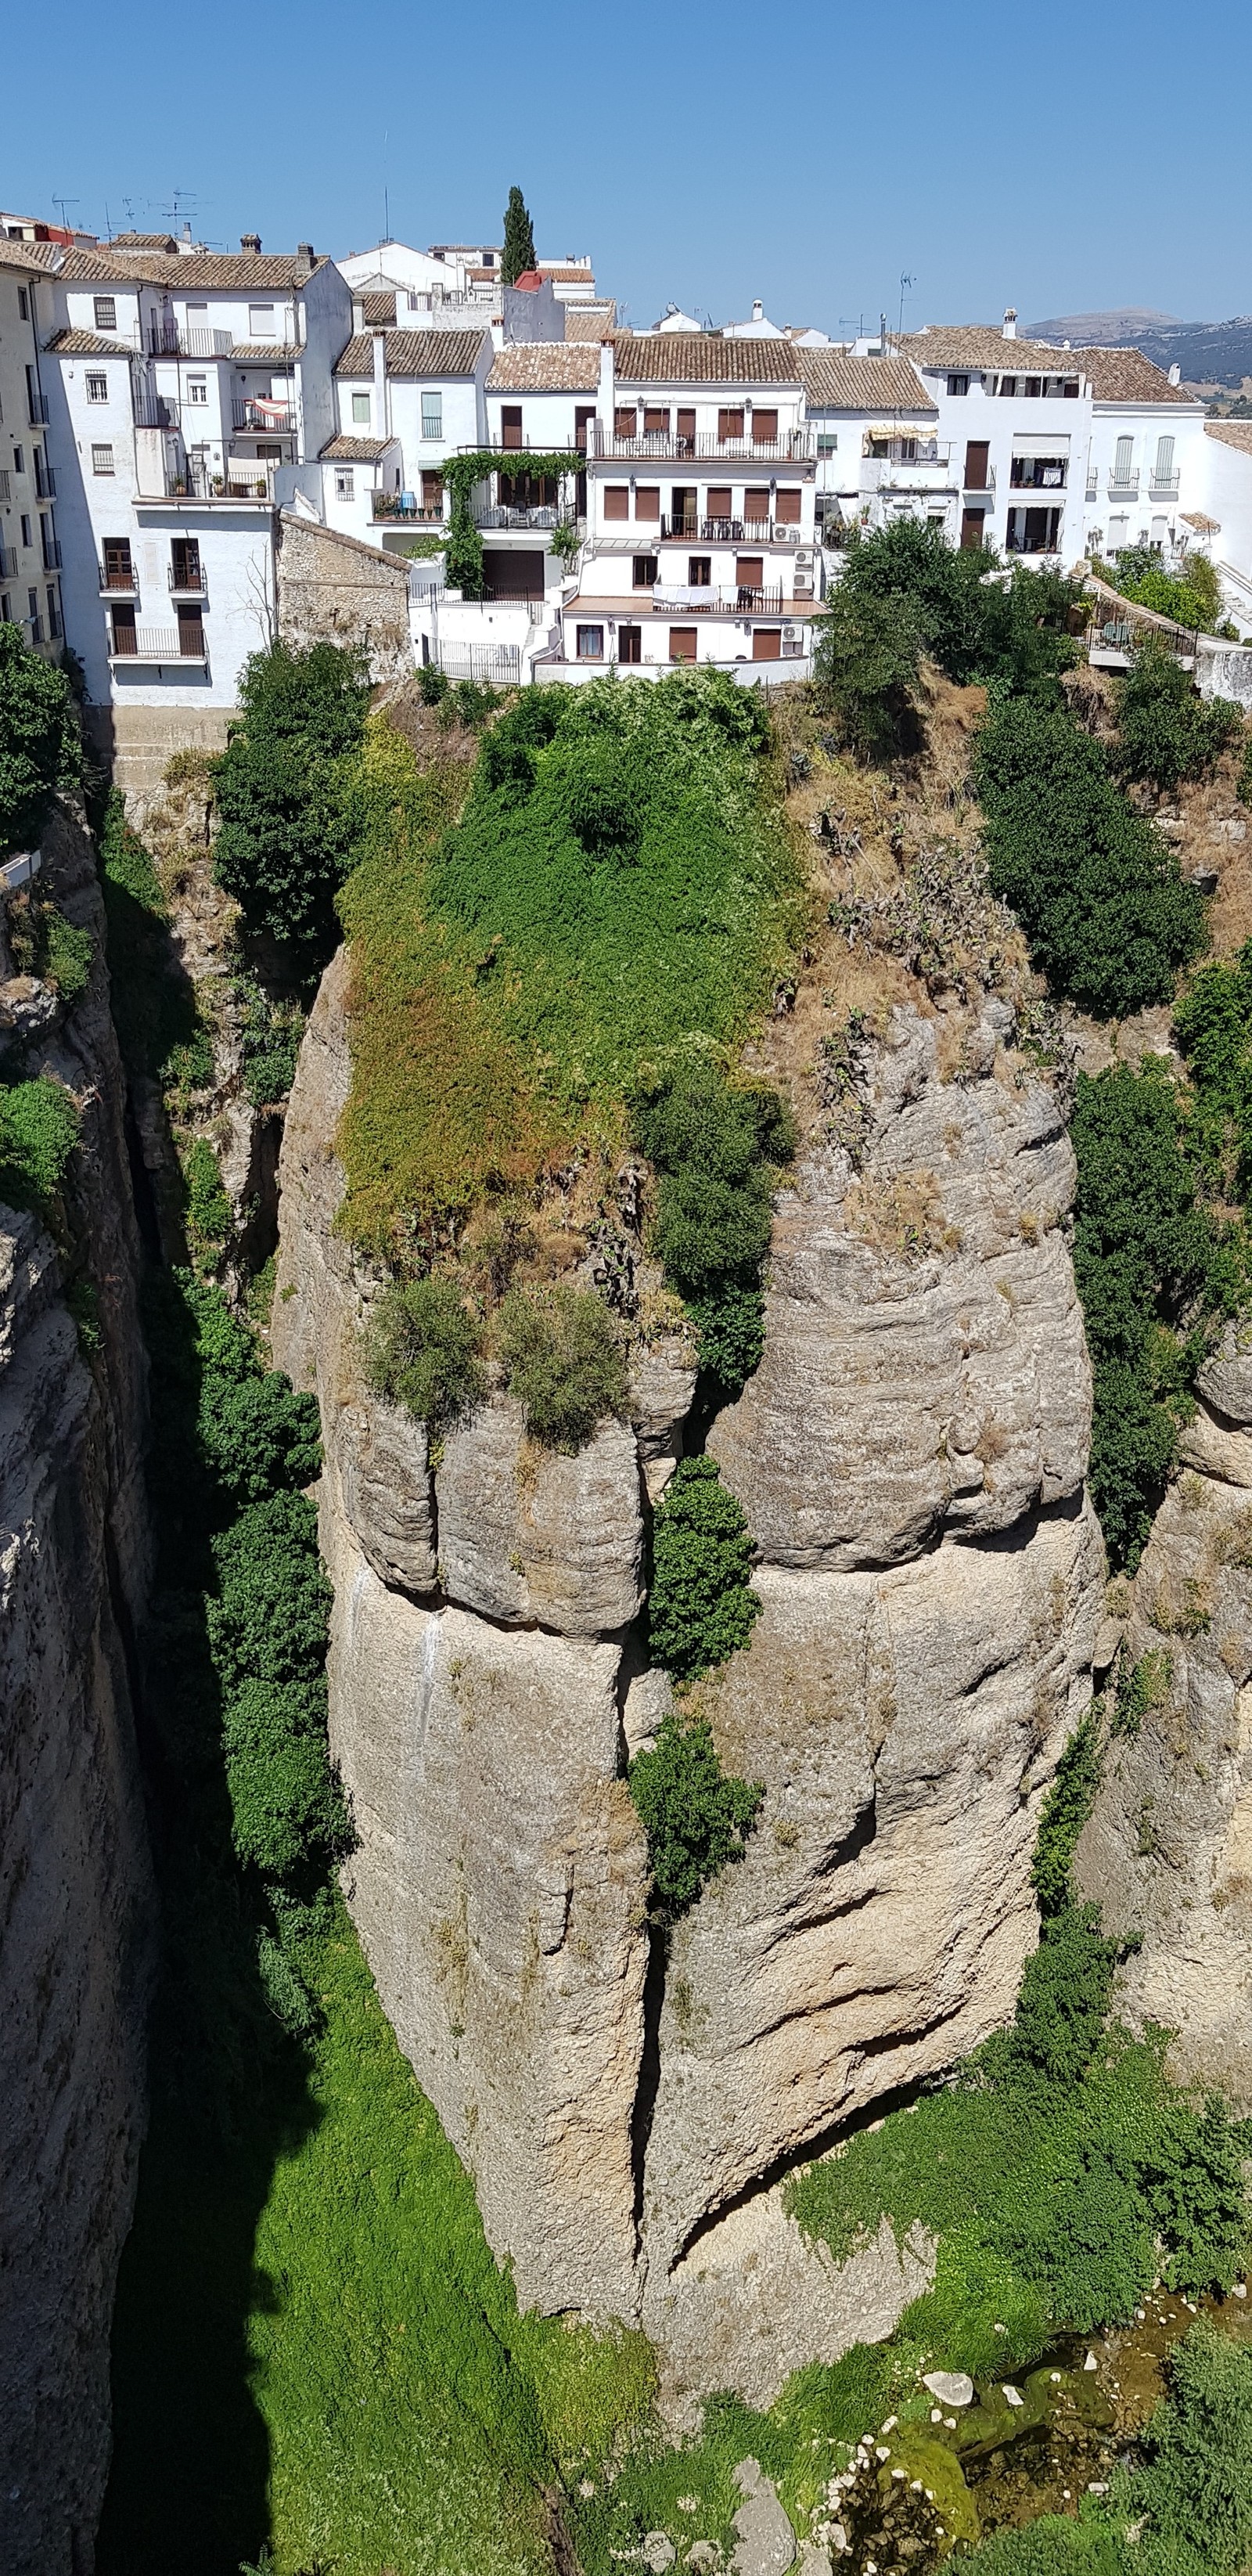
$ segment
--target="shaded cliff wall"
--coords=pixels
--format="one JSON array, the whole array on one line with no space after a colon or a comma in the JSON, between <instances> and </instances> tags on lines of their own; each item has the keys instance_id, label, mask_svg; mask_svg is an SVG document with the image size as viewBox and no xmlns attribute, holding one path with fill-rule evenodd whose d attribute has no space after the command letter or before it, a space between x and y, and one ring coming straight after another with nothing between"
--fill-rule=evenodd
<instances>
[{"instance_id":1,"label":"shaded cliff wall","mask_svg":"<svg viewBox=\"0 0 1252 2576\"><path fill-rule=\"evenodd\" d=\"M67 1013L50 989L20 977L0 985L0 1023L25 1072L53 1071L75 1092L82 1138L67 1179L63 1251L36 1218L0 1208L0 1708L0 2229L0 2562L9 2576L80 2576L89 2567L109 2456L109 2335L118 2258L129 2225L144 2112L143 2043L151 1896L136 1750L130 1648L148 1573L141 1461L146 1389L137 1307L138 1249L123 1128L123 1086L108 1006L102 915L91 846L79 821L62 813L48 827L41 890L96 940L90 988ZM85 1357L64 1297L67 1272L92 1285L98 1345Z\"/></svg>"},{"instance_id":2,"label":"shaded cliff wall","mask_svg":"<svg viewBox=\"0 0 1252 2576\"><path fill-rule=\"evenodd\" d=\"M632 1420L604 1427L574 1461L531 1449L512 1404L498 1393L448 1443L432 1475L420 1427L363 1391L357 1340L373 1287L333 1228L343 1184L333 1142L349 1079L343 957L329 971L305 1042L283 1147L275 1356L299 1384L318 1386L326 1444L321 1526L336 1593L330 1724L361 1832L349 1898L401 2043L473 2173L492 2245L513 2257L523 2302L640 2315L663 2347L668 2410L679 2421L702 2389L734 2382L760 2401L802 2360L888 2330L925 2273L928 2249L883 2247L845 2279L800 2239L777 2205L776 2178L877 2102L942 2070L1009 2014L1035 1924L1028 1870L1041 1793L1087 1696L1104 1556L1085 1495L1090 1379L1065 1236L1074 1165L1054 1093L1006 1049L1012 1014L992 1004L960 1083L939 1080L934 1024L898 1009L866 1080L862 1169L815 1127L777 1208L762 1367L707 1439L758 1540L761 1613L750 1646L698 1694L728 1768L765 1782L766 1802L743 1865L725 1872L649 1961L645 1857L621 1773L667 1697L637 1618L647 1516L692 1404L693 1374L680 1342L637 1354Z\"/></svg>"}]
</instances>

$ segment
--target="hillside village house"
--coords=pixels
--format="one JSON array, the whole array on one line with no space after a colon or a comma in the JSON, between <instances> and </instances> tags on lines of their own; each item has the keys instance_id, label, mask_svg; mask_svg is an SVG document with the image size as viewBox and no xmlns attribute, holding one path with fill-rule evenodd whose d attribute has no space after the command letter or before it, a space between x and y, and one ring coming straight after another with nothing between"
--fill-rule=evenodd
<instances>
[{"instance_id":1,"label":"hillside village house","mask_svg":"<svg viewBox=\"0 0 1252 2576\"><path fill-rule=\"evenodd\" d=\"M443 527L446 515L443 463L448 453L483 446L486 426L485 385L493 354L491 335L480 319L470 329L358 330L346 341L333 366L336 427L318 457L319 476L298 478L302 488L317 497L328 524L388 550L403 553L417 533Z\"/></svg>"},{"instance_id":2,"label":"hillside village house","mask_svg":"<svg viewBox=\"0 0 1252 2576\"><path fill-rule=\"evenodd\" d=\"M0 621L22 625L27 642L53 657L59 656L63 629L60 577L61 545L56 515L57 477L48 455L48 407L40 342L54 309L42 252L28 252L22 242L0 239Z\"/></svg>"}]
</instances>

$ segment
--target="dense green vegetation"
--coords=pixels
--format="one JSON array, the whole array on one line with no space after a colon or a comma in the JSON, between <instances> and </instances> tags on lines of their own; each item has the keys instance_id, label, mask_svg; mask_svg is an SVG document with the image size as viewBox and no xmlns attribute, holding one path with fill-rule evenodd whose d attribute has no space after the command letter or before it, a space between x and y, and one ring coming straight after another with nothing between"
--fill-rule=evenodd
<instances>
[{"instance_id":1,"label":"dense green vegetation","mask_svg":"<svg viewBox=\"0 0 1252 2576\"><path fill-rule=\"evenodd\" d=\"M0 858L15 850L37 846L57 787L76 785L81 773L81 755L69 683L65 673L28 645L17 622L0 624Z\"/></svg>"},{"instance_id":2,"label":"dense green vegetation","mask_svg":"<svg viewBox=\"0 0 1252 2576\"><path fill-rule=\"evenodd\" d=\"M1148 643L1140 650L1117 695L1118 738L1114 762L1121 778L1146 782L1163 793L1173 790L1180 782L1208 776L1221 755L1243 731L1243 708L1220 698L1201 699L1193 679L1169 650Z\"/></svg>"},{"instance_id":3,"label":"dense green vegetation","mask_svg":"<svg viewBox=\"0 0 1252 2576\"><path fill-rule=\"evenodd\" d=\"M219 883L240 902L247 931L279 942L301 977L316 976L337 943L334 897L353 859L352 756L360 748L369 694L369 684L358 658L326 643L297 650L279 643L247 662L240 683L241 719L212 771L218 820L213 862Z\"/></svg>"},{"instance_id":4,"label":"dense green vegetation","mask_svg":"<svg viewBox=\"0 0 1252 2576\"><path fill-rule=\"evenodd\" d=\"M583 1446L601 1420L625 1409L628 1376L626 1353L608 1310L594 1291L559 1284L543 1291L509 1290L500 1306L495 1336L509 1391L521 1402L527 1433L543 1444L572 1453Z\"/></svg>"},{"instance_id":5,"label":"dense green vegetation","mask_svg":"<svg viewBox=\"0 0 1252 2576\"><path fill-rule=\"evenodd\" d=\"M417 1280L388 1282L367 1335L365 1358L368 1383L391 1400L404 1404L436 1437L483 1398L488 1380L478 1358L481 1335L476 1319L468 1310L457 1281L429 1276Z\"/></svg>"},{"instance_id":6,"label":"dense green vegetation","mask_svg":"<svg viewBox=\"0 0 1252 2576\"><path fill-rule=\"evenodd\" d=\"M725 1394L735 1395L758 1363L763 1345L763 1296L759 1280L771 1230L773 1194L780 1170L794 1150L794 1123L785 1102L765 1084L731 1085L716 1062L695 1059L641 1090L632 1105L634 1133L660 1176L653 1240L669 1283L682 1295L698 1329L701 1359Z\"/></svg>"},{"instance_id":7,"label":"dense green vegetation","mask_svg":"<svg viewBox=\"0 0 1252 2576\"><path fill-rule=\"evenodd\" d=\"M654 1904L663 1916L673 1920L695 1902L704 1887L726 1864L743 1858L744 1838L754 1825L764 1794L763 1787L723 1773L707 1722L672 1710L663 1718L654 1746L637 1754L628 1772L631 1794L647 1835Z\"/></svg>"},{"instance_id":8,"label":"dense green vegetation","mask_svg":"<svg viewBox=\"0 0 1252 2576\"><path fill-rule=\"evenodd\" d=\"M1177 858L1150 823L1132 811L1110 770L1105 750L1062 709L1016 697L994 708L977 741L974 775L986 822L985 841L993 890L1015 910L1029 941L1032 962L1054 988L1097 1016L1120 1016L1172 998L1177 971L1195 954L1203 934L1203 905L1195 889L1183 882Z\"/></svg>"},{"instance_id":9,"label":"dense green vegetation","mask_svg":"<svg viewBox=\"0 0 1252 2576\"><path fill-rule=\"evenodd\" d=\"M741 1504L721 1485L719 1467L708 1457L696 1456L678 1462L654 1515L648 1617L652 1660L681 1681L693 1681L746 1644L761 1605L749 1582L753 1545Z\"/></svg>"},{"instance_id":10,"label":"dense green vegetation","mask_svg":"<svg viewBox=\"0 0 1252 2576\"><path fill-rule=\"evenodd\" d=\"M504 285L513 285L518 277L535 268L536 255L532 220L520 188L514 185L510 189L504 217L501 274Z\"/></svg>"},{"instance_id":11,"label":"dense green vegetation","mask_svg":"<svg viewBox=\"0 0 1252 2576\"><path fill-rule=\"evenodd\" d=\"M47 1217L51 1212L78 1136L78 1115L72 1096L53 1078L41 1075L33 1080L20 1081L0 1086L0 1201L13 1208L30 1210Z\"/></svg>"},{"instance_id":12,"label":"dense green vegetation","mask_svg":"<svg viewBox=\"0 0 1252 2576\"><path fill-rule=\"evenodd\" d=\"M1200 968L1174 1009L1174 1034L1186 1061L1196 1098L1187 1141L1206 1185L1223 1198L1246 1201L1252 1186L1252 942L1248 942L1234 957Z\"/></svg>"},{"instance_id":13,"label":"dense green vegetation","mask_svg":"<svg viewBox=\"0 0 1252 2576\"><path fill-rule=\"evenodd\" d=\"M1149 544L1120 550L1114 569L1099 567L1123 597L1192 630L1216 634L1223 614L1220 581L1215 566L1201 552L1191 554L1181 575L1167 574L1156 550Z\"/></svg>"}]
</instances>

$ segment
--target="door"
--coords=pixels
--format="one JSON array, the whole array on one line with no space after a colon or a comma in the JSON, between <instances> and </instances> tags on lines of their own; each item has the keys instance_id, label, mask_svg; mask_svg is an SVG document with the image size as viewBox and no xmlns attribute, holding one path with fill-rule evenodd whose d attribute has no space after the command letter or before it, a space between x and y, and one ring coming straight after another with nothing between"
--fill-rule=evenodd
<instances>
[{"instance_id":1,"label":"door","mask_svg":"<svg viewBox=\"0 0 1252 2576\"><path fill-rule=\"evenodd\" d=\"M759 599L764 590L764 557L757 555L739 555L736 560L736 580L740 606L750 605L754 599Z\"/></svg>"},{"instance_id":2,"label":"door","mask_svg":"<svg viewBox=\"0 0 1252 2576\"><path fill-rule=\"evenodd\" d=\"M711 557L707 555L693 555L688 558L688 588L707 588L711 586Z\"/></svg>"},{"instance_id":3,"label":"door","mask_svg":"<svg viewBox=\"0 0 1252 2576\"><path fill-rule=\"evenodd\" d=\"M778 525L799 526L802 515L802 496L799 488L781 488L776 492L774 515Z\"/></svg>"},{"instance_id":4,"label":"door","mask_svg":"<svg viewBox=\"0 0 1252 2576\"><path fill-rule=\"evenodd\" d=\"M985 513L979 510L965 509L962 514L960 544L962 550L982 550L984 542Z\"/></svg>"},{"instance_id":5,"label":"door","mask_svg":"<svg viewBox=\"0 0 1252 2576\"><path fill-rule=\"evenodd\" d=\"M752 527L768 527L771 518L770 493L768 487L749 487L745 492L744 514L745 524Z\"/></svg>"},{"instance_id":6,"label":"door","mask_svg":"<svg viewBox=\"0 0 1252 2576\"><path fill-rule=\"evenodd\" d=\"M502 547L484 549L483 561L485 585L488 597L500 600L540 599L544 591L544 553L542 549L519 548L515 550Z\"/></svg>"},{"instance_id":7,"label":"door","mask_svg":"<svg viewBox=\"0 0 1252 2576\"><path fill-rule=\"evenodd\" d=\"M756 628L753 633L753 661L776 661L781 659L782 636L780 628Z\"/></svg>"},{"instance_id":8,"label":"door","mask_svg":"<svg viewBox=\"0 0 1252 2576\"><path fill-rule=\"evenodd\" d=\"M522 427L522 410L520 406L503 406L501 413L501 447L504 451L521 450L523 444Z\"/></svg>"},{"instance_id":9,"label":"door","mask_svg":"<svg viewBox=\"0 0 1252 2576\"><path fill-rule=\"evenodd\" d=\"M758 409L753 412L752 433L753 444L759 446L776 443L778 436L778 413L776 409Z\"/></svg>"},{"instance_id":10,"label":"door","mask_svg":"<svg viewBox=\"0 0 1252 2576\"><path fill-rule=\"evenodd\" d=\"M444 486L442 472L438 470L423 470L421 475L422 497L421 506L424 517L442 519L443 513Z\"/></svg>"},{"instance_id":11,"label":"door","mask_svg":"<svg viewBox=\"0 0 1252 2576\"><path fill-rule=\"evenodd\" d=\"M107 539L103 540L104 586L108 590L130 590L133 585L130 539Z\"/></svg>"},{"instance_id":12,"label":"door","mask_svg":"<svg viewBox=\"0 0 1252 2576\"><path fill-rule=\"evenodd\" d=\"M180 657L204 659L204 637L202 611L198 605L194 606L179 604L177 613Z\"/></svg>"},{"instance_id":13,"label":"door","mask_svg":"<svg viewBox=\"0 0 1252 2576\"><path fill-rule=\"evenodd\" d=\"M171 542L171 559L172 587L177 592L198 592L201 588L201 574L199 544L197 539L174 538Z\"/></svg>"},{"instance_id":14,"label":"door","mask_svg":"<svg viewBox=\"0 0 1252 2576\"><path fill-rule=\"evenodd\" d=\"M674 486L672 493L671 533L676 537L693 537L698 536L697 493L695 488Z\"/></svg>"},{"instance_id":15,"label":"door","mask_svg":"<svg viewBox=\"0 0 1252 2576\"><path fill-rule=\"evenodd\" d=\"M697 629L693 627L670 627L669 632L669 650L671 663L695 663L697 658Z\"/></svg>"},{"instance_id":16,"label":"door","mask_svg":"<svg viewBox=\"0 0 1252 2576\"><path fill-rule=\"evenodd\" d=\"M723 444L743 440L745 415L742 407L722 407L718 413L718 441Z\"/></svg>"},{"instance_id":17,"label":"door","mask_svg":"<svg viewBox=\"0 0 1252 2576\"><path fill-rule=\"evenodd\" d=\"M619 650L618 655L619 662L625 664L639 664L641 660L641 640L642 630L639 626L621 625L618 631Z\"/></svg>"},{"instance_id":18,"label":"door","mask_svg":"<svg viewBox=\"0 0 1252 2576\"><path fill-rule=\"evenodd\" d=\"M695 451L696 425L696 414L694 408L680 408L676 412L676 433L680 448L686 453L694 455Z\"/></svg>"},{"instance_id":19,"label":"door","mask_svg":"<svg viewBox=\"0 0 1252 2576\"><path fill-rule=\"evenodd\" d=\"M111 611L112 629L112 651L115 656L134 657L137 651L137 639L135 609L132 603L114 605Z\"/></svg>"},{"instance_id":20,"label":"door","mask_svg":"<svg viewBox=\"0 0 1252 2576\"><path fill-rule=\"evenodd\" d=\"M668 436L670 421L669 407L645 405L644 418L644 436Z\"/></svg>"},{"instance_id":21,"label":"door","mask_svg":"<svg viewBox=\"0 0 1252 2576\"><path fill-rule=\"evenodd\" d=\"M637 554L633 560L633 587L637 589L651 588L658 580L658 557L654 554Z\"/></svg>"},{"instance_id":22,"label":"door","mask_svg":"<svg viewBox=\"0 0 1252 2576\"><path fill-rule=\"evenodd\" d=\"M988 489L989 441L970 440L966 445L964 483L964 489L971 491L984 491Z\"/></svg>"},{"instance_id":23,"label":"door","mask_svg":"<svg viewBox=\"0 0 1252 2576\"><path fill-rule=\"evenodd\" d=\"M732 487L708 487L706 503L708 520L728 528L732 515Z\"/></svg>"}]
</instances>

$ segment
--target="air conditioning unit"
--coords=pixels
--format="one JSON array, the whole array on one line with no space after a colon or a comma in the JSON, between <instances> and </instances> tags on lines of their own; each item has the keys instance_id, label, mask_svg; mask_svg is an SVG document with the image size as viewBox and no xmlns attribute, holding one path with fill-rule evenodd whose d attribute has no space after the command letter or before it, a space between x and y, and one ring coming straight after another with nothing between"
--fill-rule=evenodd
<instances>
[{"instance_id":1,"label":"air conditioning unit","mask_svg":"<svg viewBox=\"0 0 1252 2576\"><path fill-rule=\"evenodd\" d=\"M798 626L792 624L784 624L782 631L784 640L796 638L799 632Z\"/></svg>"}]
</instances>

